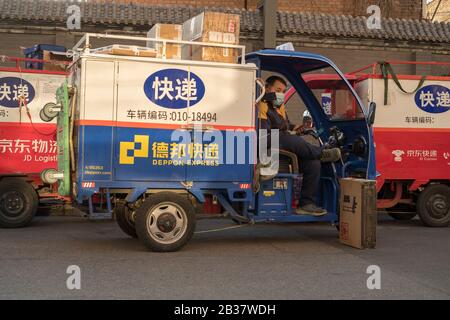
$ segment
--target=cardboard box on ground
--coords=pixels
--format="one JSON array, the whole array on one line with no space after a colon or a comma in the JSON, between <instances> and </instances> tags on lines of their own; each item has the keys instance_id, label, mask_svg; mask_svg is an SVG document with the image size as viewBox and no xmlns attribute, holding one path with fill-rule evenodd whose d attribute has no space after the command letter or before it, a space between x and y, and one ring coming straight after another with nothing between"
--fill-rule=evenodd
<instances>
[{"instance_id":1,"label":"cardboard box on ground","mask_svg":"<svg viewBox=\"0 0 450 320\"><path fill-rule=\"evenodd\" d=\"M182 38L182 26L177 24L155 24L149 31L146 37L150 38L172 40L180 41ZM166 43L166 59L181 59L181 44ZM157 53L157 58L163 58L163 42L147 41L147 47L156 49Z\"/></svg>"},{"instance_id":2,"label":"cardboard box on ground","mask_svg":"<svg viewBox=\"0 0 450 320\"><path fill-rule=\"evenodd\" d=\"M209 42L235 45L239 44L240 24L240 15L217 12L204 12L183 23L183 40L188 41ZM238 49L231 48L211 47L196 45L183 45L182 50L182 58L187 60L206 61L232 63L236 63L239 54Z\"/></svg>"},{"instance_id":3,"label":"cardboard box on ground","mask_svg":"<svg viewBox=\"0 0 450 320\"><path fill-rule=\"evenodd\" d=\"M350 178L344 178L340 180L341 193L340 198L340 242L347 245L360 249L369 248L375 248L376 242L376 228L377 224L376 201L376 192L375 181L362 179Z\"/></svg>"}]
</instances>

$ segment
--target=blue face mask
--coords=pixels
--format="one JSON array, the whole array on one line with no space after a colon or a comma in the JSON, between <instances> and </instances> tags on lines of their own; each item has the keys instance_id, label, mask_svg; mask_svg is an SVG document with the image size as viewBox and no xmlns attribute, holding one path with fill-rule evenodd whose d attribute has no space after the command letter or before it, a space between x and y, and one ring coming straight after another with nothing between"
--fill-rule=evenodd
<instances>
[{"instance_id":1,"label":"blue face mask","mask_svg":"<svg viewBox=\"0 0 450 320\"><path fill-rule=\"evenodd\" d=\"M273 101L273 105L276 107L279 107L284 103L285 95L286 94L279 92L274 93L276 94L276 100Z\"/></svg>"}]
</instances>

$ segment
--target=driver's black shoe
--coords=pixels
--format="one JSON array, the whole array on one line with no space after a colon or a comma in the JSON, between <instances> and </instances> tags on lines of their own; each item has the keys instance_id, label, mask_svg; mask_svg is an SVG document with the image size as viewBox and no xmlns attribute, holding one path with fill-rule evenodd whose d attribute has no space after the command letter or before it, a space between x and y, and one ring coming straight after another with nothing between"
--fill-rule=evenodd
<instances>
[{"instance_id":1,"label":"driver's black shoe","mask_svg":"<svg viewBox=\"0 0 450 320\"><path fill-rule=\"evenodd\" d=\"M323 149L319 159L320 159L321 162L335 162L340 160L341 158L341 152L339 148L333 148L329 149Z\"/></svg>"}]
</instances>

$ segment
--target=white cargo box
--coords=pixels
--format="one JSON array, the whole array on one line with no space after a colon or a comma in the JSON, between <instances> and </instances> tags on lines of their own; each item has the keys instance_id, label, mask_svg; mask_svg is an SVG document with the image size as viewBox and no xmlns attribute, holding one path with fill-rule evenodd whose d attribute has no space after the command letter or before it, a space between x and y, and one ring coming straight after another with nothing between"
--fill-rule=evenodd
<instances>
[{"instance_id":1,"label":"white cargo box","mask_svg":"<svg viewBox=\"0 0 450 320\"><path fill-rule=\"evenodd\" d=\"M80 81L81 96L80 105L80 120L117 121L117 125L127 122L129 126L152 125L161 125L176 126L191 124L201 124L220 129L225 129L234 127L249 128L254 126L255 76L255 67L242 65L231 66L217 65L210 63L175 63L171 60L161 61L147 61L136 59L126 59L98 57L94 55L86 55L81 58L81 73L77 77Z\"/></svg>"},{"instance_id":2,"label":"white cargo box","mask_svg":"<svg viewBox=\"0 0 450 320\"><path fill-rule=\"evenodd\" d=\"M367 106L372 101L376 103L377 107L374 127L389 128L430 128L441 129L450 127L450 85L450 81L448 77L438 77L430 76L416 92L407 94L401 91L392 79L388 79L388 93L386 106L384 103L385 87L384 79L375 77L370 77L364 80L357 82L356 91L363 101L363 105ZM420 80L420 76L403 76L399 81L406 91L411 92L416 89Z\"/></svg>"},{"instance_id":3,"label":"white cargo box","mask_svg":"<svg viewBox=\"0 0 450 320\"><path fill-rule=\"evenodd\" d=\"M98 50L90 49L82 52L71 67L76 69L73 81L80 90L79 120L86 121L112 122L118 126L126 126L174 128L186 125L202 124L208 127L220 129L235 128L254 128L255 110L255 89L256 69L255 65L219 63L195 61L119 56L97 54ZM131 38L136 39L148 41L148 38ZM233 46L243 50L243 46ZM115 36L103 36L105 37L122 38Z\"/></svg>"},{"instance_id":4,"label":"white cargo box","mask_svg":"<svg viewBox=\"0 0 450 320\"><path fill-rule=\"evenodd\" d=\"M252 64L238 64L98 54L93 52L88 45L79 54L75 48L76 58L71 67L72 73L71 84L77 88L77 104L74 113L74 137L75 170L82 181L119 181L169 181L177 183L184 181L219 181L223 182L250 181L253 171L253 165L227 164L228 170L224 170L224 155L237 155L239 149L248 158L254 156L255 116L256 66ZM162 41L159 39L137 38L143 41ZM244 143L235 143L235 138ZM228 140L233 145L229 148Z\"/></svg>"},{"instance_id":5,"label":"white cargo box","mask_svg":"<svg viewBox=\"0 0 450 320\"><path fill-rule=\"evenodd\" d=\"M57 89L65 80L66 76L61 74L16 72L6 72L0 71L0 123L30 123L27 113L26 106L29 111L32 123L43 123L39 115L42 108L47 103L55 101L55 93ZM19 108L20 103L19 99L21 95L26 99L22 104L22 108ZM57 119L53 119L51 123L55 124Z\"/></svg>"}]
</instances>

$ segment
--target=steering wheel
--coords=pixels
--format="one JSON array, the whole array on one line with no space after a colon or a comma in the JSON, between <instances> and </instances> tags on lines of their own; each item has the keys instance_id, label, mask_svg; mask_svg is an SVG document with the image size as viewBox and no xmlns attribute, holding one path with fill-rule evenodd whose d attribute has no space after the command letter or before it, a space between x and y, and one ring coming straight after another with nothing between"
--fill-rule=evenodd
<instances>
[{"instance_id":1,"label":"steering wheel","mask_svg":"<svg viewBox=\"0 0 450 320\"><path fill-rule=\"evenodd\" d=\"M340 147L344 146L346 138L344 134L338 127L334 126L329 129L330 132L330 136L327 144L333 147Z\"/></svg>"}]
</instances>

